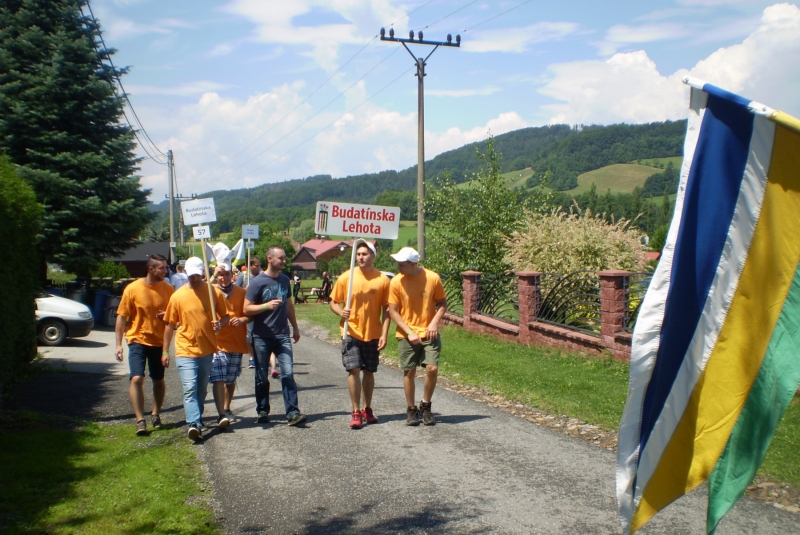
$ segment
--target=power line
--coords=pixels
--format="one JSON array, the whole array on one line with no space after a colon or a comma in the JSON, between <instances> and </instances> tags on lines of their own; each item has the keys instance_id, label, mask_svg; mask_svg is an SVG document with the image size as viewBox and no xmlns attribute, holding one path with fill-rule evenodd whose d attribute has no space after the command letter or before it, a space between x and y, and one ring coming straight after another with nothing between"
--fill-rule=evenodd
<instances>
[{"instance_id":1,"label":"power line","mask_svg":"<svg viewBox=\"0 0 800 535\"><path fill-rule=\"evenodd\" d=\"M105 43L96 18L93 13L89 0L86 0L86 4L91 16L94 28L106 53L106 58L111 68L112 75L119 85L122 95L129 107L141 132L142 132L154 151L165 157L166 156L151 139L138 116L126 92L119 76L118 71L114 65ZM128 124L134 132L135 137L144 151L153 161L162 165L166 165L166 163L159 160L149 153L147 149L138 136L136 130L123 109L123 114ZM102 65L103 58L93 37L92 43ZM79 3L79 8L83 17L86 17Z\"/></svg>"},{"instance_id":2,"label":"power line","mask_svg":"<svg viewBox=\"0 0 800 535\"><path fill-rule=\"evenodd\" d=\"M465 33L470 30L497 18L508 13L533 1L534 0L527 0L511 8L492 17L470 27L461 31Z\"/></svg>"},{"instance_id":3,"label":"power line","mask_svg":"<svg viewBox=\"0 0 800 535\"><path fill-rule=\"evenodd\" d=\"M481 0L474 0L461 7L433 22L420 29L425 30L441 21L446 19L458 12L476 3Z\"/></svg>"}]
</instances>

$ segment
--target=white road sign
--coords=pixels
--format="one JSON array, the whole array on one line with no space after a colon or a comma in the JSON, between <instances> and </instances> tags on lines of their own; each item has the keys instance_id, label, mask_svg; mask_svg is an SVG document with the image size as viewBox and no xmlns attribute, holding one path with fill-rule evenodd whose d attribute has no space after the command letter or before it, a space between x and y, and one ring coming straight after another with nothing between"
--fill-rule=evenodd
<instances>
[{"instance_id":1,"label":"white road sign","mask_svg":"<svg viewBox=\"0 0 800 535\"><path fill-rule=\"evenodd\" d=\"M204 226L199 226L193 227L193 232L194 238L198 240L203 239L210 239L211 237L210 227L206 225L202 225Z\"/></svg>"},{"instance_id":2,"label":"white road sign","mask_svg":"<svg viewBox=\"0 0 800 535\"><path fill-rule=\"evenodd\" d=\"M259 235L259 225L242 225L242 238L246 240L254 239L258 239Z\"/></svg>"},{"instance_id":3,"label":"white road sign","mask_svg":"<svg viewBox=\"0 0 800 535\"><path fill-rule=\"evenodd\" d=\"M190 201L181 202L181 208L183 215L184 224L187 226L193 226L205 223L216 222L216 217L213 197L212 198L198 199Z\"/></svg>"},{"instance_id":4,"label":"white road sign","mask_svg":"<svg viewBox=\"0 0 800 535\"><path fill-rule=\"evenodd\" d=\"M317 202L315 233L323 235L345 236L386 239L394 239L398 237L400 218L400 207L392 207L356 204L328 201L321 201Z\"/></svg>"}]
</instances>

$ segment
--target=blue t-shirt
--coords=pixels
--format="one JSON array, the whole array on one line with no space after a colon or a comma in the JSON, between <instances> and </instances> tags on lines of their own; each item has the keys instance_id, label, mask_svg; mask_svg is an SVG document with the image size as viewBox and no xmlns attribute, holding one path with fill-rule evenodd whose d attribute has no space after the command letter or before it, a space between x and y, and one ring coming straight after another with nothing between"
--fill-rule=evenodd
<instances>
[{"instance_id":1,"label":"blue t-shirt","mask_svg":"<svg viewBox=\"0 0 800 535\"><path fill-rule=\"evenodd\" d=\"M247 288L246 298L253 304L263 304L275 299L279 299L283 302L277 309L272 311L266 310L253 317L253 336L261 338L270 338L280 336L286 336L290 334L288 319L287 298L291 295L289 278L282 272L277 279L269 276L264 272L252 279Z\"/></svg>"}]
</instances>

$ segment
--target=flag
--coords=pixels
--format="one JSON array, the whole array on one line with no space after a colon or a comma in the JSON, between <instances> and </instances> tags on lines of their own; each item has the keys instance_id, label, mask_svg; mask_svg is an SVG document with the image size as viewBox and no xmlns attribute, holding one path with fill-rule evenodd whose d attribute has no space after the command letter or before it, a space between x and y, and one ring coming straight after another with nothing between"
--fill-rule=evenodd
<instances>
[{"instance_id":1,"label":"flag","mask_svg":"<svg viewBox=\"0 0 800 535\"><path fill-rule=\"evenodd\" d=\"M617 497L624 533L633 533L664 507L707 480L709 485L707 531L712 534L721 518L745 492L763 459L773 434L800 381L800 272L800 120L711 85L687 79L691 87L690 112L675 210L663 254L641 308L633 334L628 397L619 430L617 475Z\"/></svg>"}]
</instances>

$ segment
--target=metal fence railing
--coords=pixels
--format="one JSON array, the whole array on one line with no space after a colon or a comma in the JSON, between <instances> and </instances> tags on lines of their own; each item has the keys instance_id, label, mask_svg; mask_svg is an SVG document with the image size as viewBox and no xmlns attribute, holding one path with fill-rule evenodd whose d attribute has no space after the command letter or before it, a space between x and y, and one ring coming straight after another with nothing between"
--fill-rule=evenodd
<instances>
[{"instance_id":1,"label":"metal fence railing","mask_svg":"<svg viewBox=\"0 0 800 535\"><path fill-rule=\"evenodd\" d=\"M644 297L652 280L653 276L653 272L638 272L630 275L624 279L625 303L626 301L625 315L623 319L623 327L628 332L633 332Z\"/></svg>"},{"instance_id":2,"label":"metal fence railing","mask_svg":"<svg viewBox=\"0 0 800 535\"><path fill-rule=\"evenodd\" d=\"M546 322L574 329L593 335L600 333L601 323L600 280L596 272L588 271L579 271L564 276L553 273L546 273L541 276L540 288L541 302L537 319Z\"/></svg>"},{"instance_id":3,"label":"metal fence railing","mask_svg":"<svg viewBox=\"0 0 800 535\"><path fill-rule=\"evenodd\" d=\"M463 316L463 279L460 275L454 276L441 275L441 279L444 287L447 301L447 312L459 316Z\"/></svg>"},{"instance_id":4,"label":"metal fence railing","mask_svg":"<svg viewBox=\"0 0 800 535\"><path fill-rule=\"evenodd\" d=\"M515 324L519 324L519 297L517 276L512 272L495 275L483 274L478 282L479 299L476 311L481 314L491 316Z\"/></svg>"}]
</instances>

